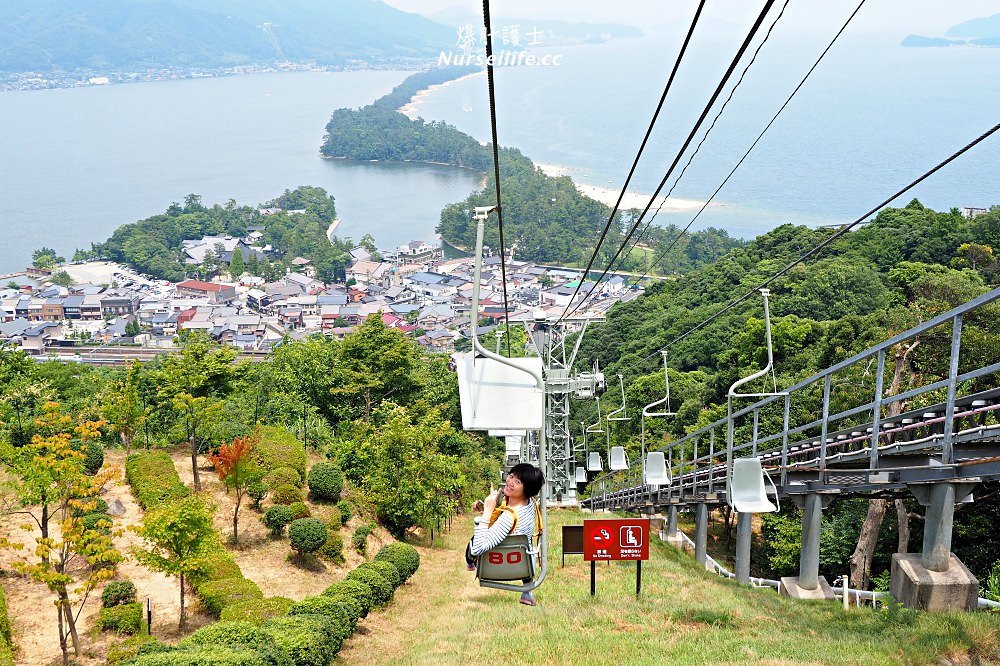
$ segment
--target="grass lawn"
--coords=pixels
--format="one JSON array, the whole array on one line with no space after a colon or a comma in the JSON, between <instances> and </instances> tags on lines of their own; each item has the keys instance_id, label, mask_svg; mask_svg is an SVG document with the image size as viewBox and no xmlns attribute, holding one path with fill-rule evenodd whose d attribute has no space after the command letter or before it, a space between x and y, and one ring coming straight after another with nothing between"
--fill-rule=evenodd
<instances>
[{"instance_id":1,"label":"grass lawn","mask_svg":"<svg viewBox=\"0 0 1000 666\"><path fill-rule=\"evenodd\" d=\"M566 568L560 568L561 524L580 524L585 515L571 510L550 511L549 577L537 593L538 608L519 605L515 593L480 588L463 564L462 552L472 529L470 517L455 522L453 530L422 551L421 569L398 593L388 611L370 616L361 633L346 643L338 662L349 664L486 664L490 663L561 664L938 664L942 658L969 655L990 661L1000 659L1000 616L980 613L931 615L902 611L843 610L837 603L785 601L772 591L747 588L700 570L693 560L665 544L653 543L650 560L643 565L643 596L635 599L635 563L598 564L597 596L589 595L589 565L578 555L568 556Z\"/></svg>"}]
</instances>

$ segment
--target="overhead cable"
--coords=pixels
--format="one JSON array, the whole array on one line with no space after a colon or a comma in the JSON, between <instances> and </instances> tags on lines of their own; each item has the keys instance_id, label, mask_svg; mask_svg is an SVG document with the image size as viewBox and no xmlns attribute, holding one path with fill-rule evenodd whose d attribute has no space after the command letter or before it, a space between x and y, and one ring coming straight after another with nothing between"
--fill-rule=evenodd
<instances>
[{"instance_id":1,"label":"overhead cable","mask_svg":"<svg viewBox=\"0 0 1000 666\"><path fill-rule=\"evenodd\" d=\"M636 169L641 156L650 137L654 127L687 49L704 7L706 0L700 0L698 6L659 100L658 104L651 119L623 186L613 207L599 239L583 273L580 281L570 299L570 304L579 292L580 288L593 265L612 225ZM565 309L561 316L560 321L566 314Z\"/></svg>"}]
</instances>

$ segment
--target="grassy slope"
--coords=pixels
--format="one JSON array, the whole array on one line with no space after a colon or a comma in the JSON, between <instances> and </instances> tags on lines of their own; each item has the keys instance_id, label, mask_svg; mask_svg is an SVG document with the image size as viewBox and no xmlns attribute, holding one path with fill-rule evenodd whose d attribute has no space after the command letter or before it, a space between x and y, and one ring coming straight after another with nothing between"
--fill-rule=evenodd
<instances>
[{"instance_id":1,"label":"grassy slope","mask_svg":"<svg viewBox=\"0 0 1000 666\"><path fill-rule=\"evenodd\" d=\"M949 615L897 614L893 616L867 609L844 612L837 604L791 602L770 591L744 588L701 571L689 557L657 543L643 569L643 592L639 601L634 598L635 565L619 563L598 566L597 597L589 596L589 569L580 556L568 556L566 569L560 568L561 524L582 522L583 515L569 511L550 512L550 577L537 594L538 608L519 606L515 594L479 588L460 557L472 525L464 519L430 549L422 549L422 566L410 583L398 591L390 610L366 620L364 633L347 642L338 661L345 664L408 663L476 664L502 663L647 664L937 664L941 656L974 653L992 659L1000 658L1000 617L979 614Z\"/></svg>"}]
</instances>

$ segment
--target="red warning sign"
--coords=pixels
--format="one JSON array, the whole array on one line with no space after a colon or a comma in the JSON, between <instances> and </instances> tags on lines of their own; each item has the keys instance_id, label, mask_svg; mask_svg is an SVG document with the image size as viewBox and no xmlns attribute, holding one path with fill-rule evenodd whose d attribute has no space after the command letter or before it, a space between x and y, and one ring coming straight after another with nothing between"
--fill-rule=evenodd
<instances>
[{"instance_id":1,"label":"red warning sign","mask_svg":"<svg viewBox=\"0 0 1000 666\"><path fill-rule=\"evenodd\" d=\"M615 560L648 560L649 553L650 519L612 519L608 520L584 520L584 561Z\"/></svg>"}]
</instances>

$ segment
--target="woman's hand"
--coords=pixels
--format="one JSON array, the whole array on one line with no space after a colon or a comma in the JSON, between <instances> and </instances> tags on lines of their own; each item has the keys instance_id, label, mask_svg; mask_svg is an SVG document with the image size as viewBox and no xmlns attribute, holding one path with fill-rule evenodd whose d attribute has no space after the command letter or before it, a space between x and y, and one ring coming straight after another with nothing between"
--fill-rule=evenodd
<instances>
[{"instance_id":1,"label":"woman's hand","mask_svg":"<svg viewBox=\"0 0 1000 666\"><path fill-rule=\"evenodd\" d=\"M483 514L485 518L491 516L497 504L497 495L496 490L492 483L491 484L490 492L483 502Z\"/></svg>"}]
</instances>

